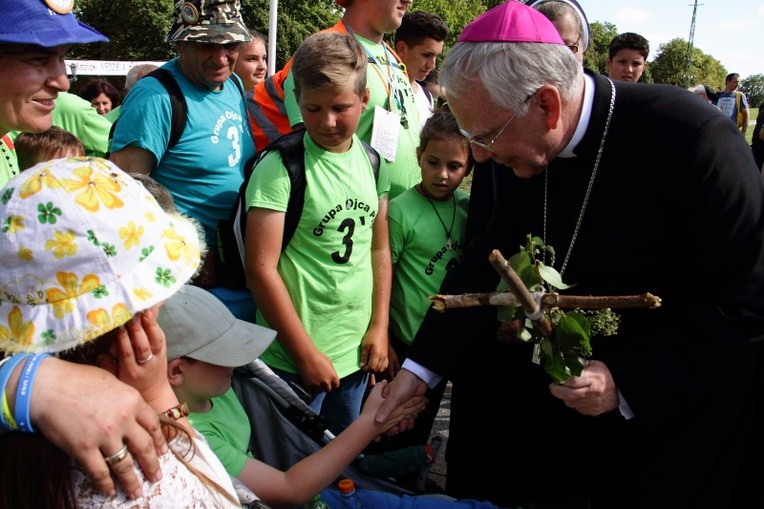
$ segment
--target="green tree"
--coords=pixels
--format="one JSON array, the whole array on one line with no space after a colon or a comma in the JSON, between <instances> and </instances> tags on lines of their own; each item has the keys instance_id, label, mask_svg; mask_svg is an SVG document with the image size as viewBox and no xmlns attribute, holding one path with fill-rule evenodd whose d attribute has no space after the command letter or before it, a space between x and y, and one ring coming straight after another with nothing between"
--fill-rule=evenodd
<instances>
[{"instance_id":1,"label":"green tree","mask_svg":"<svg viewBox=\"0 0 764 509\"><path fill-rule=\"evenodd\" d=\"M680 38L675 38L659 47L658 54L651 65L653 76L656 82L685 87L692 86L696 84L705 84L718 89L721 83L723 89L724 77L726 72L720 62L711 56L706 54L695 46L692 50L692 60L689 66L687 58L688 42Z\"/></svg>"},{"instance_id":2,"label":"green tree","mask_svg":"<svg viewBox=\"0 0 764 509\"><path fill-rule=\"evenodd\" d=\"M614 24L607 22L603 22L595 21L590 24L590 40L588 48L584 56L584 66L599 73L607 75L606 61L608 57L608 50L610 42L619 32Z\"/></svg>"},{"instance_id":3,"label":"green tree","mask_svg":"<svg viewBox=\"0 0 764 509\"><path fill-rule=\"evenodd\" d=\"M96 28L109 38L111 42L76 46L71 53L71 58L119 60L166 60L176 55L173 45L164 41L175 16L173 2L150 0L80 0L77 13L80 20ZM280 0L278 5L277 28L277 68L283 65L304 38L317 31L332 25L339 19L341 11L332 0ZM268 36L269 0L242 0L242 13L245 23Z\"/></svg>"},{"instance_id":4,"label":"green tree","mask_svg":"<svg viewBox=\"0 0 764 509\"><path fill-rule=\"evenodd\" d=\"M764 74L756 74L749 76L743 80L740 86L740 90L745 93L751 108L759 107L764 101Z\"/></svg>"},{"instance_id":5,"label":"green tree","mask_svg":"<svg viewBox=\"0 0 764 509\"><path fill-rule=\"evenodd\" d=\"M277 9L276 58L276 69L282 68L303 40L312 34L335 24L340 18L342 11L333 0L279 0ZM261 32L267 36L269 29L269 14L270 4L269 0L242 0L242 12L245 22L248 26Z\"/></svg>"},{"instance_id":6,"label":"green tree","mask_svg":"<svg viewBox=\"0 0 764 509\"><path fill-rule=\"evenodd\" d=\"M444 45L443 56L447 51L456 41L460 33L466 25L488 9L491 2L477 0L418 0L412 5L412 10L432 12L439 15L445 21L449 28L449 36ZM389 37L389 43L393 38ZM494 0L493 4L497 4Z\"/></svg>"},{"instance_id":7,"label":"green tree","mask_svg":"<svg viewBox=\"0 0 764 509\"><path fill-rule=\"evenodd\" d=\"M80 58L106 60L166 60L174 55L173 45L163 42L173 19L173 3L168 1L158 2L154 0L81 0L78 4L77 16L83 22L94 27L109 38L111 42L75 46L70 53L70 58Z\"/></svg>"},{"instance_id":8,"label":"green tree","mask_svg":"<svg viewBox=\"0 0 764 509\"><path fill-rule=\"evenodd\" d=\"M724 88L724 83L727 72L721 62L710 55L703 53L699 48L693 48L693 59L690 78L691 78L690 86L697 84L701 84L708 85L717 90Z\"/></svg>"}]
</instances>

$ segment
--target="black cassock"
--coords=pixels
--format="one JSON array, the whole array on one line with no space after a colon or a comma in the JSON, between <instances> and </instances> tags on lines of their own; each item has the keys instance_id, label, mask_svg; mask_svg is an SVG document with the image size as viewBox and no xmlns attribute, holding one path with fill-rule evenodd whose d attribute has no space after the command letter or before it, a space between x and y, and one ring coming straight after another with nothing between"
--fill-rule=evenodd
<instances>
[{"instance_id":1,"label":"black cassock","mask_svg":"<svg viewBox=\"0 0 764 509\"><path fill-rule=\"evenodd\" d=\"M618 311L622 318L617 336L593 339L593 359L604 361L635 417L626 421L617 410L598 417L583 416L549 394L550 377L532 361L532 345L506 345L496 340L496 307L429 312L409 352L409 358L453 381L451 423L447 454L447 490L453 497L487 499L505 506L531 501L590 500L593 508L681 508L764 507L761 497L764 410L762 352L764 341L764 186L745 140L730 120L680 87L615 82L616 96L612 119L583 220L563 276L575 295L629 295L650 292L663 298L659 310ZM472 240L463 263L448 272L441 293L495 290L499 277L486 261L490 249L499 249L507 258L517 252L528 234L543 237L546 178L546 243L555 248L558 271L569 248L589 182L611 103L609 80L588 72L596 82L592 115L585 136L575 149L576 157L555 159L544 174L521 180L508 169L487 162L475 169L471 198L468 234Z\"/></svg>"}]
</instances>

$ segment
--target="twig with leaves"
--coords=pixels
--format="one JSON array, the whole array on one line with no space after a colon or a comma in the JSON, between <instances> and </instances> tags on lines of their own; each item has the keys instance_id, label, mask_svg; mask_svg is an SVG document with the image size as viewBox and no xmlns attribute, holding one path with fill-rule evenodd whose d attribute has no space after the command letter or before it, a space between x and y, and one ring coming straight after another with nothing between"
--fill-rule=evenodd
<instances>
[{"instance_id":1,"label":"twig with leaves","mask_svg":"<svg viewBox=\"0 0 764 509\"><path fill-rule=\"evenodd\" d=\"M528 235L526 245L508 261L495 249L489 256L489 262L500 275L507 290L488 293L469 293L458 295L436 295L430 298L436 310L443 311L449 309L488 305L501 306L500 319L507 321L524 318L526 324L518 333L518 339L534 343L534 362L543 363L545 369L556 382L561 383L571 376L581 375L585 359L591 355L590 338L594 335L608 336L617 333L619 318L611 309L634 308L655 309L661 305L661 299L649 293L627 296L588 296L560 295L554 290L571 288L562 282L561 276L554 268L543 263L538 255L545 252L554 255L553 249L545 245L540 238ZM566 313L562 308L573 309Z\"/></svg>"}]
</instances>

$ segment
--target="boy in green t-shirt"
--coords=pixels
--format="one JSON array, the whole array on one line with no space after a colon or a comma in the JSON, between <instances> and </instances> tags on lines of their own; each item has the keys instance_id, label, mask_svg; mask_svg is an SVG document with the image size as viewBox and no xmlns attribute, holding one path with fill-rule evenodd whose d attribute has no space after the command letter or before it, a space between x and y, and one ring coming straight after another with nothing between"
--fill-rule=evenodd
<instances>
[{"instance_id":1,"label":"boy in green t-shirt","mask_svg":"<svg viewBox=\"0 0 764 509\"><path fill-rule=\"evenodd\" d=\"M245 263L248 285L258 305L257 323L276 329L278 338L261 357L284 380L298 384L311 395L310 407L327 418L331 432L337 434L358 417L370 372L385 371L388 360L388 322L391 270L387 225L387 194L391 180L383 160L376 180L366 152L355 132L370 95L366 86L367 56L359 42L351 36L335 32L320 32L307 38L293 56L294 89L307 133L303 136L306 184L303 210L296 231L282 253L282 234L290 193L290 179L277 151L268 152L256 165L246 190L247 224L245 235Z\"/></svg>"}]
</instances>

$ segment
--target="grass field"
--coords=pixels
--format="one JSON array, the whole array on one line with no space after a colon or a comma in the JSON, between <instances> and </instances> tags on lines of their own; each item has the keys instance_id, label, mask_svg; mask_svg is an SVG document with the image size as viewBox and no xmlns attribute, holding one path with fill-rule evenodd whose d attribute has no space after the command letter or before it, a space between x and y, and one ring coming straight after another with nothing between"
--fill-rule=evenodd
<instances>
[{"instance_id":1,"label":"grass field","mask_svg":"<svg viewBox=\"0 0 764 509\"><path fill-rule=\"evenodd\" d=\"M750 108L749 113L749 125L748 129L746 133L746 139L749 145L751 144L753 130L753 126L758 115L759 108Z\"/></svg>"},{"instance_id":2,"label":"grass field","mask_svg":"<svg viewBox=\"0 0 764 509\"><path fill-rule=\"evenodd\" d=\"M746 133L746 139L748 144L750 146L752 137L754 123L758 115L759 108L751 108L749 112L749 127ZM461 189L469 193L470 191L472 179L472 174L471 174L464 178L460 186Z\"/></svg>"}]
</instances>

